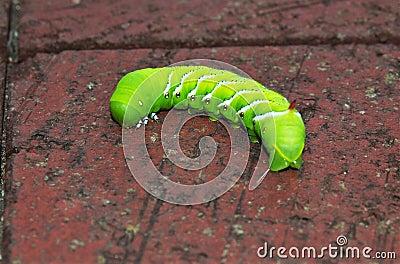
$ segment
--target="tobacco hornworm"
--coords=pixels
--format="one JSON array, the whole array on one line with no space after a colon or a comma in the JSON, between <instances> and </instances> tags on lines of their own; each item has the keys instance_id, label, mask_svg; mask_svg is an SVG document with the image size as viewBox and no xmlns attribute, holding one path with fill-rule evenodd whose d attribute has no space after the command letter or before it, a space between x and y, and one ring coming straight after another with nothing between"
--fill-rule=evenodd
<instances>
[{"instance_id":1,"label":"tobacco hornworm","mask_svg":"<svg viewBox=\"0 0 400 264\"><path fill-rule=\"evenodd\" d=\"M256 141L261 138L263 145L272 158L269 162L269 170L278 171L288 167L299 168L302 163L302 155L305 139L305 127L300 114L294 107L294 101L291 105L282 95L266 88L261 84L249 78L243 77L230 71L201 66L172 66L161 68L146 68L129 73L120 80L110 100L110 106L112 117L121 125L125 127L133 126L139 123L148 116L161 110L168 110L177 105L181 109L187 109L192 113L204 111L215 119L225 118L235 127L242 122L246 127L251 140Z\"/></svg>"}]
</instances>

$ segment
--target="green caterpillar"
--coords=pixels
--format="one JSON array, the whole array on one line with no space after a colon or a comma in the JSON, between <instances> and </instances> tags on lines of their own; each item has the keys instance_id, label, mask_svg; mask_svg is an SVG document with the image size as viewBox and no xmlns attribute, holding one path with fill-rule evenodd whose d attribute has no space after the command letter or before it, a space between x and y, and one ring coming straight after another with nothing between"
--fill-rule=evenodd
<instances>
[{"instance_id":1,"label":"green caterpillar","mask_svg":"<svg viewBox=\"0 0 400 264\"><path fill-rule=\"evenodd\" d=\"M270 155L269 168L273 171L278 171L290 167L298 169L302 163L302 153L305 142L305 127L300 114L294 107L294 101L291 105L283 96L265 87L252 79L240 76L230 71L216 69L204 66L172 66L161 68L146 68L129 73L120 80L110 100L110 107L112 116L121 126L128 127L139 124L151 114L163 110L168 110L175 106L181 109L187 109L191 112L206 111L213 119L226 118L233 126L237 126L242 122L246 127L251 140L255 141L262 140L262 144Z\"/></svg>"}]
</instances>

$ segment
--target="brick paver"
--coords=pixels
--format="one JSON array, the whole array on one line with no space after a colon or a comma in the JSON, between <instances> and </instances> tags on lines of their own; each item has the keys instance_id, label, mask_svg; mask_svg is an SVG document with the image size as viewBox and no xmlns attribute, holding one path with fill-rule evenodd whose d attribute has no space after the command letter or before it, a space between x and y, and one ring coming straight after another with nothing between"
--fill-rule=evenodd
<instances>
[{"instance_id":1,"label":"brick paver","mask_svg":"<svg viewBox=\"0 0 400 264\"><path fill-rule=\"evenodd\" d=\"M0 87L7 85L7 107L4 175L6 200L2 249L4 263L245 263L294 262L258 258L256 250L266 242L272 247L322 247L335 244L338 235L346 235L349 247L371 247L374 251L396 251L399 257L400 225L400 173L399 138L400 64L399 31L399 6L390 1L280 1L227 3L216 1L175 1L167 5L163 0L142 5L136 1L25 1L21 2L19 23L20 63L13 64L0 63L1 73L7 73L5 81L0 73ZM192 206L177 206L158 200L144 191L131 175L123 156L121 129L110 117L108 102L118 80L129 71L145 67L165 66L171 63L194 58L208 58L221 60L241 68L254 78L282 94L291 101L295 99L306 124L307 138L303 156L304 164L300 170L287 170L270 174L256 190L248 191L247 185L256 164L260 147L253 143L249 163L239 182L227 193L210 203ZM165 175L190 183L188 179L211 178L226 165L229 152L229 137L221 124L199 117L190 121L180 134L185 153L196 155L199 150L195 147L201 135L211 135L219 144L217 156L211 164L200 173L190 174L174 166L166 159L160 143L161 124L151 121L146 128L148 151L155 164ZM1 15L0 26L3 36L7 23ZM324 263L342 263L343 259L326 259ZM7 14L9 2L4 2L0 11ZM301 259L308 263L315 263L309 259ZM375 263L362 259L363 263Z\"/></svg>"},{"instance_id":2,"label":"brick paver","mask_svg":"<svg viewBox=\"0 0 400 264\"><path fill-rule=\"evenodd\" d=\"M399 42L398 32L400 31L399 19L400 7L391 0L335 1L304 0L298 1L238 1L234 2L218 1L133 1L129 0L111 1L59 1L25 1L21 9L20 34L21 52L22 56L31 55L38 51L54 52L66 49L109 48L158 48L261 45L313 44L330 43L328 44L359 42L367 43L384 42Z\"/></svg>"},{"instance_id":3,"label":"brick paver","mask_svg":"<svg viewBox=\"0 0 400 264\"><path fill-rule=\"evenodd\" d=\"M228 48L176 50L90 51L69 51L57 55L41 54L14 67L10 73L12 121L14 125L11 132L13 153L9 158L11 168L8 177L13 179L6 215L8 250L10 261L74 261L93 262L107 260L180 261L213 261L240 262L257 261L256 249L265 241L277 246L323 246L335 240L339 234L347 235L352 246L369 246L377 250L395 250L399 240L398 187L398 145L399 92L395 66L400 55L400 50L394 46L379 46L347 45L333 48L297 46L277 48ZM134 180L126 167L121 146L120 127L110 119L108 101L117 80L126 72L138 68L196 57L208 57L223 60L246 69L250 75L292 99L297 99L307 127L307 144L304 154L304 166L300 171L290 170L271 174L259 188L252 192L245 189L255 163L251 163L236 187L217 200L208 204L188 207L171 205L157 200L146 194ZM163 164L162 149L157 142L149 145L155 164ZM160 132L160 124L152 123L148 124L149 136ZM215 129L216 124L200 118L198 124ZM168 163L160 167L167 175L172 167ZM192 135L182 135L189 143ZM211 170L217 170L219 165L212 165ZM177 175L184 172L175 169ZM258 157L253 153L252 161Z\"/></svg>"}]
</instances>

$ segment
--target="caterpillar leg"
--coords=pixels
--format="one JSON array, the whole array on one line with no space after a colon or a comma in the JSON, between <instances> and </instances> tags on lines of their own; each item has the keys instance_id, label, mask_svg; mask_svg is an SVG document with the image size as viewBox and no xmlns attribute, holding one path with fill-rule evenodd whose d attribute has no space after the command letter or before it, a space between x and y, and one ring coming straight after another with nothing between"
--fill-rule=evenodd
<instances>
[{"instance_id":1,"label":"caterpillar leg","mask_svg":"<svg viewBox=\"0 0 400 264\"><path fill-rule=\"evenodd\" d=\"M258 143L259 141L258 137L256 136L249 135L250 141L253 143Z\"/></svg>"},{"instance_id":2,"label":"caterpillar leg","mask_svg":"<svg viewBox=\"0 0 400 264\"><path fill-rule=\"evenodd\" d=\"M136 124L136 128L139 128L143 125L147 125L149 120L149 117L145 116L147 117L145 117Z\"/></svg>"},{"instance_id":3,"label":"caterpillar leg","mask_svg":"<svg viewBox=\"0 0 400 264\"><path fill-rule=\"evenodd\" d=\"M188 111L188 113L192 115L197 114L205 111L193 108L189 108Z\"/></svg>"},{"instance_id":4,"label":"caterpillar leg","mask_svg":"<svg viewBox=\"0 0 400 264\"><path fill-rule=\"evenodd\" d=\"M142 126L143 122L141 119L136 125L136 128L140 128Z\"/></svg>"},{"instance_id":5,"label":"caterpillar leg","mask_svg":"<svg viewBox=\"0 0 400 264\"><path fill-rule=\"evenodd\" d=\"M149 116L149 118L155 121L159 121L159 118L156 113L151 113Z\"/></svg>"},{"instance_id":6,"label":"caterpillar leg","mask_svg":"<svg viewBox=\"0 0 400 264\"><path fill-rule=\"evenodd\" d=\"M248 130L248 134L251 142L254 143L258 143L259 141L259 139L253 130L249 130L248 128L247 132Z\"/></svg>"}]
</instances>

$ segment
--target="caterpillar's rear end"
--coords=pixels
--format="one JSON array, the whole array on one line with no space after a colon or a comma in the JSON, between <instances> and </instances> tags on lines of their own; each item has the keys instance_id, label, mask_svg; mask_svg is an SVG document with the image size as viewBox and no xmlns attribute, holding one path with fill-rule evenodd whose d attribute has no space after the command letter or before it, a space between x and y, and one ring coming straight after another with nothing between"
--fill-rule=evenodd
<instances>
[{"instance_id":1,"label":"caterpillar's rear end","mask_svg":"<svg viewBox=\"0 0 400 264\"><path fill-rule=\"evenodd\" d=\"M119 81L113 94L110 100L110 109L112 116L121 126L124 125L124 118L126 127L127 126L136 124L142 119L149 114L146 109L146 107L138 107L132 104L131 99L132 95L134 95L145 80L146 80L153 74L159 70L158 68L147 68L139 70L127 74ZM139 106L141 104L145 105L146 101L142 100L140 104L138 101Z\"/></svg>"}]
</instances>

